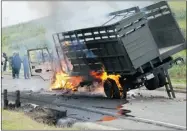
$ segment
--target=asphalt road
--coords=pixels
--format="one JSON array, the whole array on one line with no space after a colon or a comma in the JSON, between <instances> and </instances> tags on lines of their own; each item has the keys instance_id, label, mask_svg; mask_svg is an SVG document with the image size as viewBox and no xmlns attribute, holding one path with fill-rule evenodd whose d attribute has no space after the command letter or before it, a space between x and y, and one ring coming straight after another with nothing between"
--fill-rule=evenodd
<instances>
[{"instance_id":1,"label":"asphalt road","mask_svg":"<svg viewBox=\"0 0 187 131\"><path fill-rule=\"evenodd\" d=\"M125 104L123 100L110 100L105 98L101 88L98 92L91 93L82 91L75 94L66 94L62 95L63 93L59 91L54 91L52 92L48 90L50 86L48 81L44 81L36 77L29 80L24 80L23 78L17 79L12 80L11 76L5 75L2 81L2 89L8 89L9 93L11 91L21 90L23 92L31 90L34 91L31 93L33 98L44 99L49 102L54 103L66 103L70 105L73 105L81 107L89 108L106 112L111 112L109 113L117 114L119 110L117 109L120 105L123 108L131 111L130 115L140 118L168 123L187 127L186 126L186 94L182 93L176 93L176 99L168 99L166 92L162 91L151 91L143 90L137 89L139 90L134 90L129 94L134 94L135 97L129 97L129 103ZM105 115L87 111L87 112L65 107L63 105L59 105L57 108L68 111L69 115L92 122L110 126L117 128L124 129L139 129L144 130L148 129L158 130L163 129L167 129L167 128L155 125L148 124L142 123L120 118L117 118L111 121L97 121L102 119Z\"/></svg>"}]
</instances>

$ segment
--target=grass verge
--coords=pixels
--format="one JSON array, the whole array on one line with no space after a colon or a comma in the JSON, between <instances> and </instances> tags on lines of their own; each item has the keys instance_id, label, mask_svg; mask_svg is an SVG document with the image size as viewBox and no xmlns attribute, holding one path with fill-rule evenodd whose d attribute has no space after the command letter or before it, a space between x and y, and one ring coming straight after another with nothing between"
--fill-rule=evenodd
<instances>
[{"instance_id":1,"label":"grass verge","mask_svg":"<svg viewBox=\"0 0 187 131\"><path fill-rule=\"evenodd\" d=\"M38 123L27 116L22 112L11 111L7 110L2 110L2 130L75 130L77 129L69 128L58 128L54 126L50 126L39 123Z\"/></svg>"},{"instance_id":2,"label":"grass verge","mask_svg":"<svg viewBox=\"0 0 187 131\"><path fill-rule=\"evenodd\" d=\"M175 84L179 84L186 85L186 65L184 64L182 65L175 65L170 69L169 70L169 74L171 78L172 83Z\"/></svg>"}]
</instances>

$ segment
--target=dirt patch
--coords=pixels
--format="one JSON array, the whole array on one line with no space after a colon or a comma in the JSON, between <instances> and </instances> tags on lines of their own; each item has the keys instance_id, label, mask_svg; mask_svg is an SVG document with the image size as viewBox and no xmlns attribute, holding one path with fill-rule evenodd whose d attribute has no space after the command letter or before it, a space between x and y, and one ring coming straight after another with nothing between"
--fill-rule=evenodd
<instances>
[{"instance_id":1,"label":"dirt patch","mask_svg":"<svg viewBox=\"0 0 187 131\"><path fill-rule=\"evenodd\" d=\"M54 113L51 113L51 111L38 106L37 107L30 110L29 112L25 113L27 115L36 121L40 123L43 123L49 125L56 125L57 118L52 114Z\"/></svg>"},{"instance_id":2,"label":"dirt patch","mask_svg":"<svg viewBox=\"0 0 187 131\"><path fill-rule=\"evenodd\" d=\"M57 123L59 119L67 117L66 116L67 112L65 111L60 111L53 109L49 108L45 108L34 104L25 104L23 105L19 108L15 108L15 104L11 103L10 102L7 108L7 110L12 110L20 112L24 112L24 114L28 116L35 121L37 121L39 123L46 124L50 126L56 126Z\"/></svg>"},{"instance_id":3,"label":"dirt patch","mask_svg":"<svg viewBox=\"0 0 187 131\"><path fill-rule=\"evenodd\" d=\"M77 120L73 118L69 118L65 115L67 115L67 111L60 111L53 109L45 108L40 106L28 104L24 106L22 106L22 109L24 109L25 114L29 116L31 118L39 123L47 124L47 125L60 127L67 128L72 127L74 123L75 123L79 120Z\"/></svg>"}]
</instances>

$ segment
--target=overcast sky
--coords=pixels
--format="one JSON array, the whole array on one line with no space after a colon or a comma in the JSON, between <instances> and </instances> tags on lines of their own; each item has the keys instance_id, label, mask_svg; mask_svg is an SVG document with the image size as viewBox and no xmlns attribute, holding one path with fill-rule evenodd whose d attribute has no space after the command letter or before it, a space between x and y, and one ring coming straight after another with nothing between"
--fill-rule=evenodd
<instances>
[{"instance_id":1,"label":"overcast sky","mask_svg":"<svg viewBox=\"0 0 187 131\"><path fill-rule=\"evenodd\" d=\"M16 24L18 23L27 21L37 18L37 12L34 10L30 10L32 9L28 8L28 2L26 1L2 1L2 24L3 28L5 26Z\"/></svg>"},{"instance_id":2,"label":"overcast sky","mask_svg":"<svg viewBox=\"0 0 187 131\"><path fill-rule=\"evenodd\" d=\"M29 21L33 19L36 19L41 17L46 16L52 13L54 13L60 10L63 16L67 20L71 19L72 18L68 16L73 16L77 18L81 17L85 19L90 19L100 16L98 15L103 15L112 11L123 9L134 6L143 6L151 4L153 2L148 1L144 2L135 2L137 1L131 2L126 1L122 2L118 2L114 1L110 2L103 1L105 2L95 1L87 1L89 2L84 1L72 2L74 1L68 2L69 1L59 2L42 1L36 2L37 1L32 2L26 1L3 1L2 4L2 25L3 27L16 24L23 22Z\"/></svg>"}]
</instances>

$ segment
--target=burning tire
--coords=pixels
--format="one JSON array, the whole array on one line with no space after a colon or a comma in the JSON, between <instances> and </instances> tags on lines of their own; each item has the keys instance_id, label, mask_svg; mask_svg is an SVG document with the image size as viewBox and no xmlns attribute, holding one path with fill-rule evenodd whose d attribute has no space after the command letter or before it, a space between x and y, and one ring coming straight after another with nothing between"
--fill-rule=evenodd
<instances>
[{"instance_id":1,"label":"burning tire","mask_svg":"<svg viewBox=\"0 0 187 131\"><path fill-rule=\"evenodd\" d=\"M113 88L112 95L113 93L113 98L118 99L120 99L120 92L118 87L115 81L116 80L109 79L109 80L112 84L112 90Z\"/></svg>"},{"instance_id":2,"label":"burning tire","mask_svg":"<svg viewBox=\"0 0 187 131\"><path fill-rule=\"evenodd\" d=\"M110 79L108 78L104 83L104 91L107 97L107 98L111 98L120 99L120 92L118 87L115 81L115 80Z\"/></svg>"},{"instance_id":3,"label":"burning tire","mask_svg":"<svg viewBox=\"0 0 187 131\"><path fill-rule=\"evenodd\" d=\"M112 85L109 80L106 80L104 83L104 91L107 97L108 98L112 98Z\"/></svg>"}]
</instances>

